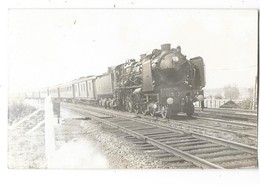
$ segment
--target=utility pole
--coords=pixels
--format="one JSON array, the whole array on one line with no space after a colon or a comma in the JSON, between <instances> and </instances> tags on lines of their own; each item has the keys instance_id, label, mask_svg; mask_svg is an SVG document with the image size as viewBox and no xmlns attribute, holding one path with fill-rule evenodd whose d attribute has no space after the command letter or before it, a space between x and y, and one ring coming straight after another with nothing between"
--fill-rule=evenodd
<instances>
[{"instance_id":1,"label":"utility pole","mask_svg":"<svg viewBox=\"0 0 260 185\"><path fill-rule=\"evenodd\" d=\"M255 82L253 90L252 102L251 106L251 110L256 110L257 109L257 105L258 101L257 102L258 92L258 74L255 78Z\"/></svg>"}]
</instances>

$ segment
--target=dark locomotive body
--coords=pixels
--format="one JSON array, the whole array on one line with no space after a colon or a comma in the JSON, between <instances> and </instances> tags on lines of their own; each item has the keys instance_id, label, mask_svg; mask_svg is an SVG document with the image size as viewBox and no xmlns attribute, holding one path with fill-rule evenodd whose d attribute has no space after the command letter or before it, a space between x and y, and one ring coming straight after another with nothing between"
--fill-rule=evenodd
<instances>
[{"instance_id":1,"label":"dark locomotive body","mask_svg":"<svg viewBox=\"0 0 260 185\"><path fill-rule=\"evenodd\" d=\"M140 62L132 59L123 64L110 68L106 74L100 76L96 78L97 96L100 105L107 107L139 113L155 115L160 113L164 118L169 117L178 113L183 112L190 116L194 113L194 109L193 102L200 100L201 102L203 100L202 89L205 85L205 76L203 59L200 57L193 58L189 60L181 53L181 49L178 45L177 49L170 48L170 44L161 45L161 50L155 49L149 54L141 55Z\"/></svg>"},{"instance_id":2,"label":"dark locomotive body","mask_svg":"<svg viewBox=\"0 0 260 185\"><path fill-rule=\"evenodd\" d=\"M42 98L48 95L55 99L62 101L74 102L82 102L125 111L147 114L154 116L160 114L165 118L178 114L179 112L183 112L190 116L194 113L194 109L193 102L203 100L203 91L202 89L205 85L204 60L200 57L193 58L189 60L181 53L181 47L170 48L170 44L163 44L160 49L155 49L150 53L141 55L141 59L137 61L133 59L129 60L122 64L108 68L107 72L98 76L81 77L68 83L59 85L45 89L45 91L34 92L32 98Z\"/></svg>"}]
</instances>

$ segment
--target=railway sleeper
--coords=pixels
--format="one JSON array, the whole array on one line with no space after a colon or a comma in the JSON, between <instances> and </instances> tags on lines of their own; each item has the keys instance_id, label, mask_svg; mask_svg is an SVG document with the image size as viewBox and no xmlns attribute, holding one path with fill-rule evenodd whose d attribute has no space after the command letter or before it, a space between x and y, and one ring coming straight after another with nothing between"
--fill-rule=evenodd
<instances>
[{"instance_id":1,"label":"railway sleeper","mask_svg":"<svg viewBox=\"0 0 260 185\"><path fill-rule=\"evenodd\" d=\"M187 139L192 139L195 137L189 136L186 136L182 137L176 137L164 138L158 139L163 142L170 141L168 142L173 141L179 141Z\"/></svg>"},{"instance_id":2,"label":"railway sleeper","mask_svg":"<svg viewBox=\"0 0 260 185\"><path fill-rule=\"evenodd\" d=\"M170 133L170 135L168 132L167 134L162 134L153 136L149 136L152 138L155 139L164 139L168 140L168 138L176 139L177 137L175 136L180 136L181 134Z\"/></svg>"},{"instance_id":3,"label":"railway sleeper","mask_svg":"<svg viewBox=\"0 0 260 185\"><path fill-rule=\"evenodd\" d=\"M237 161L246 160L251 159L249 160L253 159L257 159L255 158L257 157L249 154L242 156L241 155L237 156L225 156L220 158L210 159L209 160L210 162L215 163L219 163L230 162Z\"/></svg>"},{"instance_id":4,"label":"railway sleeper","mask_svg":"<svg viewBox=\"0 0 260 185\"><path fill-rule=\"evenodd\" d=\"M176 144L170 144L170 146L175 147L179 147L194 146L198 146L203 145L208 143L208 141L193 141L184 143Z\"/></svg>"},{"instance_id":5,"label":"railway sleeper","mask_svg":"<svg viewBox=\"0 0 260 185\"><path fill-rule=\"evenodd\" d=\"M186 138L188 139L176 140L178 141L174 140L170 140L165 142L165 144L169 144L169 145L173 144L177 144L189 142L199 141L203 141L203 140L196 138Z\"/></svg>"},{"instance_id":6,"label":"railway sleeper","mask_svg":"<svg viewBox=\"0 0 260 185\"><path fill-rule=\"evenodd\" d=\"M190 142L177 144L171 145L170 146L175 148L178 147L194 146L202 146L208 143L208 141L195 141L197 142L193 141L195 142Z\"/></svg>"},{"instance_id":7,"label":"railway sleeper","mask_svg":"<svg viewBox=\"0 0 260 185\"><path fill-rule=\"evenodd\" d=\"M134 140L130 141L134 144L138 145L141 144L139 145L146 144L150 144L148 143L147 143L142 140L140 140L132 141Z\"/></svg>"},{"instance_id":8,"label":"railway sleeper","mask_svg":"<svg viewBox=\"0 0 260 185\"><path fill-rule=\"evenodd\" d=\"M218 147L214 147L202 149L198 149L190 150L189 153L194 155L199 154L204 154L216 152L220 152L221 151L230 149L229 147L221 146L216 146Z\"/></svg>"},{"instance_id":9,"label":"railway sleeper","mask_svg":"<svg viewBox=\"0 0 260 185\"><path fill-rule=\"evenodd\" d=\"M227 169L243 168L257 168L257 161L253 160L249 160L251 161L242 161L238 163L227 163L221 164L221 166Z\"/></svg>"},{"instance_id":10,"label":"railway sleeper","mask_svg":"<svg viewBox=\"0 0 260 185\"><path fill-rule=\"evenodd\" d=\"M168 133L168 134L173 132L171 131L159 131L157 132L145 133L141 133L145 136L150 136L148 137L155 135L165 134Z\"/></svg>"},{"instance_id":11,"label":"railway sleeper","mask_svg":"<svg viewBox=\"0 0 260 185\"><path fill-rule=\"evenodd\" d=\"M233 156L242 154L245 152L239 151L234 151L236 150L230 151L231 150L227 151L224 151L211 153L205 154L198 154L197 156L201 158L218 158L228 156Z\"/></svg>"},{"instance_id":12,"label":"railway sleeper","mask_svg":"<svg viewBox=\"0 0 260 185\"><path fill-rule=\"evenodd\" d=\"M140 123L135 123L134 121L130 120L117 121L117 122L113 120L111 122L115 123L121 126L141 126Z\"/></svg>"},{"instance_id":13,"label":"railway sleeper","mask_svg":"<svg viewBox=\"0 0 260 185\"><path fill-rule=\"evenodd\" d=\"M179 157L173 156L175 157L173 157L166 159L161 159L162 162L167 163L171 163L184 162L185 160Z\"/></svg>"},{"instance_id":14,"label":"railway sleeper","mask_svg":"<svg viewBox=\"0 0 260 185\"><path fill-rule=\"evenodd\" d=\"M215 147L220 145L216 144L210 143L208 144L207 144L196 146L179 147L178 149L179 149L183 151L187 151L197 149L201 149Z\"/></svg>"},{"instance_id":15,"label":"railway sleeper","mask_svg":"<svg viewBox=\"0 0 260 185\"><path fill-rule=\"evenodd\" d=\"M165 153L159 154L154 154L154 157L157 158L164 158L173 157L176 155L172 155L174 154L163 152Z\"/></svg>"},{"instance_id":16,"label":"railway sleeper","mask_svg":"<svg viewBox=\"0 0 260 185\"><path fill-rule=\"evenodd\" d=\"M138 142L140 143L133 143L138 146L136 147L149 147L153 146L153 145L146 143L142 143Z\"/></svg>"},{"instance_id":17,"label":"railway sleeper","mask_svg":"<svg viewBox=\"0 0 260 185\"><path fill-rule=\"evenodd\" d=\"M158 148L154 146L149 146L147 147L143 146L145 147L137 147L141 150L145 150L143 151L150 150L158 150Z\"/></svg>"},{"instance_id":18,"label":"railway sleeper","mask_svg":"<svg viewBox=\"0 0 260 185\"><path fill-rule=\"evenodd\" d=\"M141 128L132 129L132 131L136 131L147 130L152 130L157 129L159 128L151 127L139 127Z\"/></svg>"}]
</instances>

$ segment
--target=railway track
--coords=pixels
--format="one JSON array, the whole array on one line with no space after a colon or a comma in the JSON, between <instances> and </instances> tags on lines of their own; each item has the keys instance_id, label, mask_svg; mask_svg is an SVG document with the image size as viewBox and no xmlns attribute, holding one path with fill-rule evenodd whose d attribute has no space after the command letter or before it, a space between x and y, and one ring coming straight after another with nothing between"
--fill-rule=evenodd
<instances>
[{"instance_id":1,"label":"railway track","mask_svg":"<svg viewBox=\"0 0 260 185\"><path fill-rule=\"evenodd\" d=\"M133 117L119 112L103 110L96 108L79 105L67 104L62 103L62 106L81 113L91 118L92 119L110 126L113 129L110 131L120 134L130 140L140 148L140 149L150 153L156 158L161 160L166 163L171 163L176 168L215 168L219 169L226 168L257 168L257 149L254 147L229 141L222 139L204 135L190 131L191 132L181 129L173 128L153 123L151 121Z\"/></svg>"},{"instance_id":2,"label":"railway track","mask_svg":"<svg viewBox=\"0 0 260 185\"><path fill-rule=\"evenodd\" d=\"M197 117L191 119L184 116L179 115L173 119L166 120L159 117L155 117L139 115L141 118L155 122L158 124L170 126L177 129L181 129L190 132L190 131L220 138L236 142L241 143L252 146L257 146L257 126L255 123L251 123L245 122L247 123L236 121L230 121L218 119L211 118ZM113 113L114 111L106 109L106 111ZM105 109L100 109L103 110Z\"/></svg>"},{"instance_id":3,"label":"railway track","mask_svg":"<svg viewBox=\"0 0 260 185\"><path fill-rule=\"evenodd\" d=\"M228 113L232 112L235 113L233 112L240 114L238 113L243 114L247 113L255 115L257 114L257 111L256 110L240 109L232 108L234 109L230 108L206 108L206 110L214 112L222 112L220 111L225 112L230 112ZM199 110L202 109L198 107L194 108Z\"/></svg>"},{"instance_id":4,"label":"railway track","mask_svg":"<svg viewBox=\"0 0 260 185\"><path fill-rule=\"evenodd\" d=\"M201 112L201 108L195 108L195 114L199 116L200 117L206 117L221 118L231 120L236 120L249 121L255 123L257 123L257 111L246 110L238 109L224 109L220 108L216 109L212 108L206 108L202 111Z\"/></svg>"},{"instance_id":5,"label":"railway track","mask_svg":"<svg viewBox=\"0 0 260 185\"><path fill-rule=\"evenodd\" d=\"M36 129L40 126L43 125L44 121L44 110L38 110L34 112L18 122L13 124L9 129L10 130L17 130L23 132L27 134L31 133L32 131Z\"/></svg>"},{"instance_id":6,"label":"railway track","mask_svg":"<svg viewBox=\"0 0 260 185\"><path fill-rule=\"evenodd\" d=\"M197 117L189 118L185 115L177 115L175 118L166 120L162 118L158 117L153 117L140 115L140 117L153 121L159 124L170 126L174 128L184 129L189 132L190 131L201 133L220 138L253 146L257 146L257 124L248 122L234 121L213 118Z\"/></svg>"},{"instance_id":7,"label":"railway track","mask_svg":"<svg viewBox=\"0 0 260 185\"><path fill-rule=\"evenodd\" d=\"M187 131L192 131L209 135L225 139L230 140L237 142L242 143L253 146L257 146L257 125L255 124L236 122L238 121L230 121L215 119L197 117L199 118L189 119L184 121L180 120L170 120L168 121L168 125L170 125L175 128L179 128L183 129ZM159 120L163 121L163 120L159 118Z\"/></svg>"},{"instance_id":8,"label":"railway track","mask_svg":"<svg viewBox=\"0 0 260 185\"><path fill-rule=\"evenodd\" d=\"M37 168L46 168L46 160L44 154L44 144L45 140L44 123L44 110L38 110L33 113L27 116L19 122L15 124L8 128L8 154L7 152L8 160L8 168L22 169Z\"/></svg>"}]
</instances>

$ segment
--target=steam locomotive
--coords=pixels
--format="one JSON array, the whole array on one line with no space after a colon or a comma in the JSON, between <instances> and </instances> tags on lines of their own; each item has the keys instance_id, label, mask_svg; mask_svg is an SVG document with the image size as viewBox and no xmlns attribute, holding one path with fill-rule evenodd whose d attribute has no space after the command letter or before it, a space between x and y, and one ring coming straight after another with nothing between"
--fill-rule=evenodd
<instances>
[{"instance_id":1,"label":"steam locomotive","mask_svg":"<svg viewBox=\"0 0 260 185\"><path fill-rule=\"evenodd\" d=\"M98 76L91 76L80 78L71 82L46 89L46 93L42 95L40 90L37 96L44 98L47 94L54 99L58 99L63 101L80 102L84 102L114 109L145 114L149 114L153 116L160 115L164 118L168 118L182 112L186 113L190 118L194 112L194 107L193 102L198 101L203 101L203 88L205 85L205 77L204 62L201 57L196 57L189 60L182 54L180 45L176 48L171 48L171 44L163 44L160 49L154 49L151 53L142 54L140 60L131 59L122 64L108 68L107 72Z\"/></svg>"}]
</instances>

